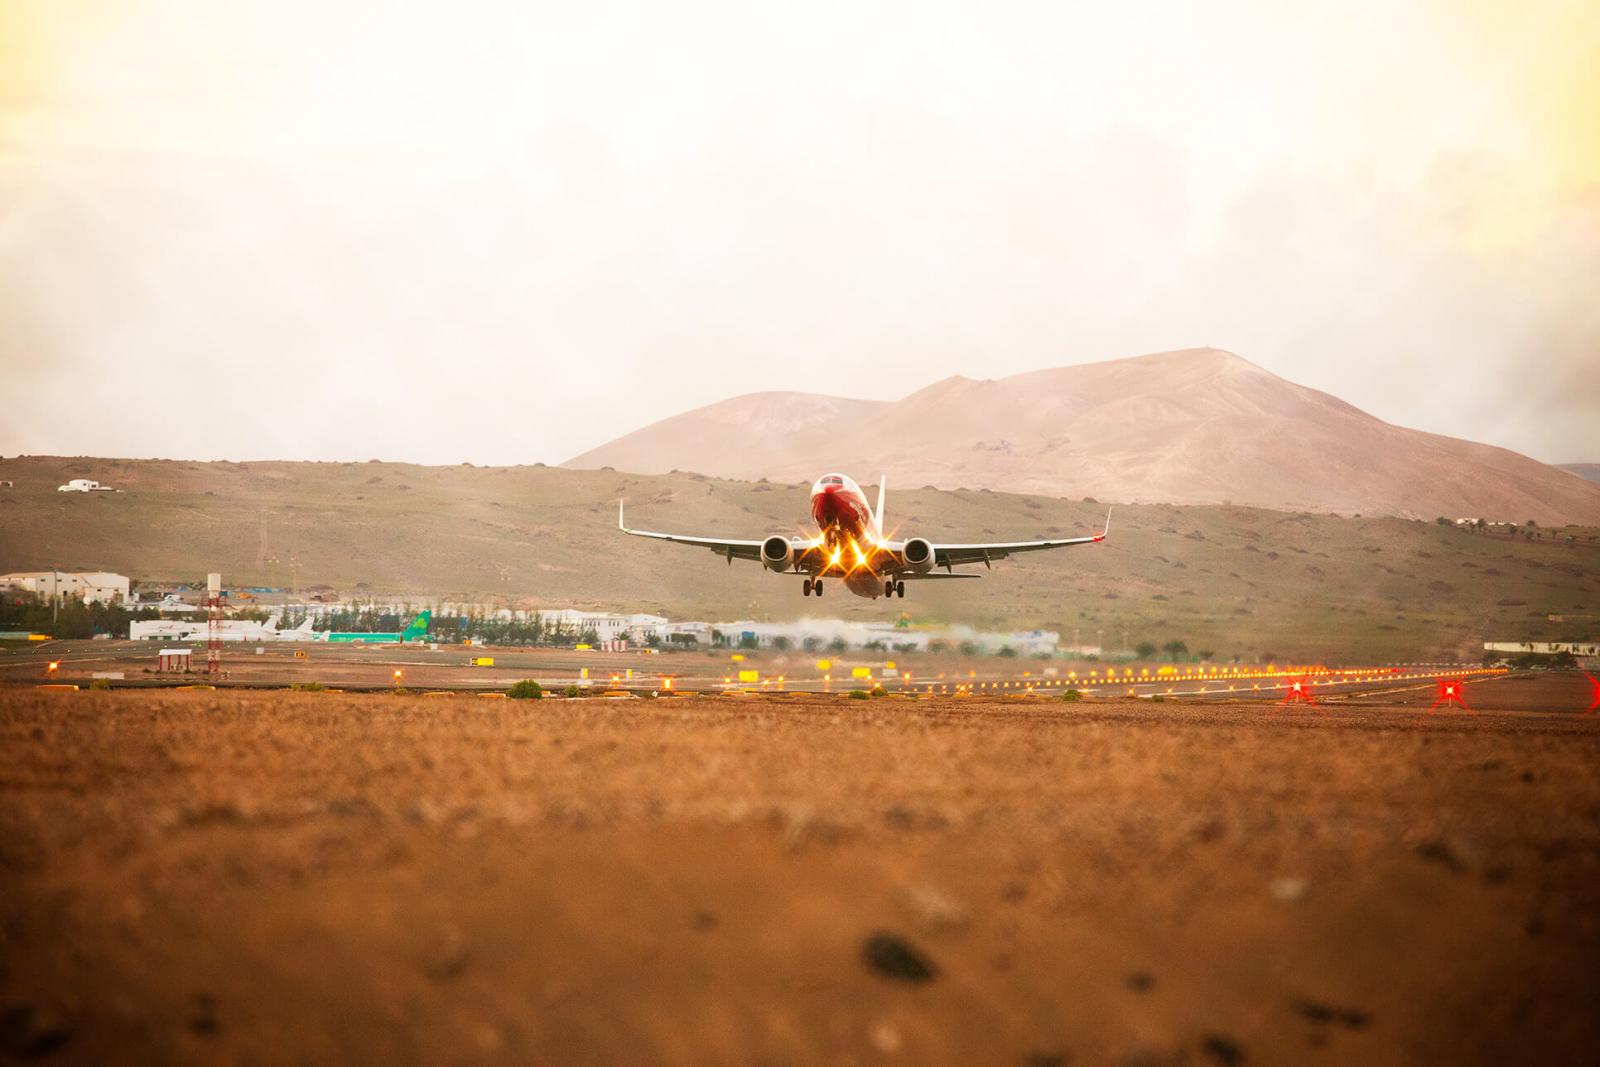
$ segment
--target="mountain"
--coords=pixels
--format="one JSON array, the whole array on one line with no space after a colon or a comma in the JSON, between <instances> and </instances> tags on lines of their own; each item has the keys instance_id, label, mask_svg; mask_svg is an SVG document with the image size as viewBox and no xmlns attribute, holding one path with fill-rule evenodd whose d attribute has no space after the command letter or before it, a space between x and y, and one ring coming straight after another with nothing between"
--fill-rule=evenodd
<instances>
[{"instance_id":1,"label":"mountain","mask_svg":"<svg viewBox=\"0 0 1600 1067\"><path fill-rule=\"evenodd\" d=\"M1600 463L1575 463L1555 465L1560 469L1576 475L1592 483L1600 484Z\"/></svg>"},{"instance_id":2,"label":"mountain","mask_svg":"<svg viewBox=\"0 0 1600 1067\"><path fill-rule=\"evenodd\" d=\"M736 475L751 480L763 476L771 469L793 467L797 457L793 443L826 434L834 427L871 422L893 405L878 401L851 399L795 392L774 391L747 394L664 419L562 465L578 469L608 467L639 473L667 473L674 469L710 474L731 463L759 473Z\"/></svg>"},{"instance_id":3,"label":"mountain","mask_svg":"<svg viewBox=\"0 0 1600 1067\"><path fill-rule=\"evenodd\" d=\"M1326 393L1289 382L1231 353L1207 347L1020 374L996 380L948 378L890 404L795 393L764 393L736 398L652 424L566 462L570 468L612 467L649 474L679 469L739 479L809 480L828 469L845 469L866 483L886 472L892 484L976 488L1133 502L1248 505L1287 510L1522 521L1600 523L1600 486L1512 451L1388 424Z\"/></svg>"}]
</instances>

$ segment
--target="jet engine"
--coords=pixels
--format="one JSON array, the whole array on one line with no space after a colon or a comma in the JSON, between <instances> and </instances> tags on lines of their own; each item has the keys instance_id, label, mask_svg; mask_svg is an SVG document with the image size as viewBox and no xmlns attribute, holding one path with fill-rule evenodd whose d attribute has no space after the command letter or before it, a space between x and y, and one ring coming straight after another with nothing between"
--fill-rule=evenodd
<instances>
[{"instance_id":1,"label":"jet engine","mask_svg":"<svg viewBox=\"0 0 1600 1067\"><path fill-rule=\"evenodd\" d=\"M792 567L794 556L794 548L789 539L779 534L766 538L762 543L760 556L763 566L770 570L780 572L787 571Z\"/></svg>"},{"instance_id":2,"label":"jet engine","mask_svg":"<svg viewBox=\"0 0 1600 1067\"><path fill-rule=\"evenodd\" d=\"M925 574L933 569L935 562L935 551L933 545L924 538L912 538L905 542L902 551L902 557L907 569L918 574Z\"/></svg>"}]
</instances>

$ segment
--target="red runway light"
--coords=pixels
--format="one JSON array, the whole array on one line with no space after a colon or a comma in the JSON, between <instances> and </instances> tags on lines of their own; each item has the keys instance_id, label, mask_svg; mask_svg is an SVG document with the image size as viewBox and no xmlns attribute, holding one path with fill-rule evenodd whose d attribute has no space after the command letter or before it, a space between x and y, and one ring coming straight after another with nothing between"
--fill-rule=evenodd
<instances>
[{"instance_id":1,"label":"red runway light","mask_svg":"<svg viewBox=\"0 0 1600 1067\"><path fill-rule=\"evenodd\" d=\"M1293 679L1285 688L1285 696L1284 703L1297 703L1314 704L1315 700L1311 691L1313 683L1303 676Z\"/></svg>"},{"instance_id":2,"label":"red runway light","mask_svg":"<svg viewBox=\"0 0 1600 1067\"><path fill-rule=\"evenodd\" d=\"M1440 678L1437 683L1437 697L1429 709L1430 713L1442 704L1448 707L1459 707L1465 710L1471 711L1464 699L1464 682L1458 678Z\"/></svg>"},{"instance_id":3,"label":"red runway light","mask_svg":"<svg viewBox=\"0 0 1600 1067\"><path fill-rule=\"evenodd\" d=\"M1590 714L1600 708L1600 680L1597 680L1593 675L1586 672L1585 676L1591 687L1591 702L1585 714Z\"/></svg>"}]
</instances>

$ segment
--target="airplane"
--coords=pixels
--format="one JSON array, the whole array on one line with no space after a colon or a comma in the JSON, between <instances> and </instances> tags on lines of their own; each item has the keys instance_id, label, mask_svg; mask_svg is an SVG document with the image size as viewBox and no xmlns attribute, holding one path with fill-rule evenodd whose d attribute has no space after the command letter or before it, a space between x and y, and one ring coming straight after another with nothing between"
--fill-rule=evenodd
<instances>
[{"instance_id":1,"label":"airplane","mask_svg":"<svg viewBox=\"0 0 1600 1067\"><path fill-rule=\"evenodd\" d=\"M431 618L431 610L422 610L407 626L403 632L317 632L314 636L315 640L334 643L375 644L401 643L426 640Z\"/></svg>"},{"instance_id":2,"label":"airplane","mask_svg":"<svg viewBox=\"0 0 1600 1067\"><path fill-rule=\"evenodd\" d=\"M884 533L886 477L880 480L876 508L870 506L859 484L844 474L830 473L820 477L811 490L811 514L820 532L811 538L774 535L761 540L740 540L684 535L632 529L625 524L624 502L619 500L618 527L626 534L703 547L726 558L730 566L734 559L758 561L770 572L804 574L803 595L822 596L825 578L839 579L850 593L866 598L904 597L906 580L981 578L981 574L955 573L953 566L982 563L988 568L992 561L1016 553L1103 542L1109 533L1110 511L1101 533L1077 538L969 544L937 544L920 537L894 541Z\"/></svg>"},{"instance_id":3,"label":"airplane","mask_svg":"<svg viewBox=\"0 0 1600 1067\"><path fill-rule=\"evenodd\" d=\"M245 620L219 620L218 639L227 642L312 641L318 638L311 628L312 620L308 618L294 629L279 629L280 615L274 615L264 622ZM207 640L209 636L209 620L164 620L134 620L130 624L130 640L159 639L178 642Z\"/></svg>"}]
</instances>

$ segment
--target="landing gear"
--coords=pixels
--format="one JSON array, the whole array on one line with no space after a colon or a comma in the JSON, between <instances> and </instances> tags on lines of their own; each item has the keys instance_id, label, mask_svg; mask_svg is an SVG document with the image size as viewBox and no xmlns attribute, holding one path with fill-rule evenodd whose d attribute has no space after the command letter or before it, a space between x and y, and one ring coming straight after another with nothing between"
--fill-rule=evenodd
<instances>
[{"instance_id":1,"label":"landing gear","mask_svg":"<svg viewBox=\"0 0 1600 1067\"><path fill-rule=\"evenodd\" d=\"M813 586L813 580L809 578L806 578L803 583L803 596L809 596L812 594Z\"/></svg>"},{"instance_id":2,"label":"landing gear","mask_svg":"<svg viewBox=\"0 0 1600 1067\"><path fill-rule=\"evenodd\" d=\"M884 592L885 598L897 596L903 598L905 594L904 581L894 580L885 581Z\"/></svg>"},{"instance_id":3,"label":"landing gear","mask_svg":"<svg viewBox=\"0 0 1600 1067\"><path fill-rule=\"evenodd\" d=\"M819 597L823 594L823 587L820 578L816 579L807 578L803 584L803 595L809 596L814 594Z\"/></svg>"}]
</instances>

